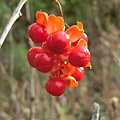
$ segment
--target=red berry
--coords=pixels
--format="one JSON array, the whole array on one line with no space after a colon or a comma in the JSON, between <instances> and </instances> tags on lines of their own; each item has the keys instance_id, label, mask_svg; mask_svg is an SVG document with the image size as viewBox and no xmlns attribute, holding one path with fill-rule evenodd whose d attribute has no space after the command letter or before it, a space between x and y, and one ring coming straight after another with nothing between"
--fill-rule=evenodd
<instances>
[{"instance_id":1,"label":"red berry","mask_svg":"<svg viewBox=\"0 0 120 120\"><path fill-rule=\"evenodd\" d=\"M53 53L47 52L41 52L35 56L34 64L36 69L41 72L45 73L50 71L52 69L54 62L54 58L52 54Z\"/></svg>"},{"instance_id":2,"label":"red berry","mask_svg":"<svg viewBox=\"0 0 120 120\"><path fill-rule=\"evenodd\" d=\"M46 41L48 34L46 30L45 31L45 26L40 24L34 23L28 28L28 34L32 41L37 44L40 44Z\"/></svg>"},{"instance_id":3,"label":"red berry","mask_svg":"<svg viewBox=\"0 0 120 120\"><path fill-rule=\"evenodd\" d=\"M90 62L91 55L88 49L86 48L88 47L82 46L77 46L75 47L71 50L71 51L69 55L69 59L68 57L70 64L71 62L71 65L79 67L83 67L87 65L88 62Z\"/></svg>"},{"instance_id":4,"label":"red berry","mask_svg":"<svg viewBox=\"0 0 120 120\"><path fill-rule=\"evenodd\" d=\"M76 71L71 75L77 80L75 81L80 81L84 76L84 74L85 72L83 67L80 67L76 69Z\"/></svg>"},{"instance_id":5,"label":"red berry","mask_svg":"<svg viewBox=\"0 0 120 120\"><path fill-rule=\"evenodd\" d=\"M35 67L34 62L35 56L42 51L42 48L40 47L35 46L37 47L33 47L28 51L27 56L29 64L33 67Z\"/></svg>"},{"instance_id":6,"label":"red berry","mask_svg":"<svg viewBox=\"0 0 120 120\"><path fill-rule=\"evenodd\" d=\"M68 52L70 48L70 42L68 34L66 34L66 33L62 31L57 31L59 32L55 32L48 35L46 43L47 43L48 48L50 51L55 53L56 54L62 54Z\"/></svg>"},{"instance_id":7,"label":"red berry","mask_svg":"<svg viewBox=\"0 0 120 120\"><path fill-rule=\"evenodd\" d=\"M64 81L58 78L53 78L49 79L46 83L46 89L48 93L54 96L59 96L63 94L65 90L65 85Z\"/></svg>"}]
</instances>

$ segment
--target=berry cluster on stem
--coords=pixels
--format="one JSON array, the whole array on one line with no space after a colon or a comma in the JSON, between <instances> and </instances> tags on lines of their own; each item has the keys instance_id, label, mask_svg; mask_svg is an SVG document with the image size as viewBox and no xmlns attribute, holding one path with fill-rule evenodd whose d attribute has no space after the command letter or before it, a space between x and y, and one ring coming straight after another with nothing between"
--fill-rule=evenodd
<instances>
[{"instance_id":1,"label":"berry cluster on stem","mask_svg":"<svg viewBox=\"0 0 120 120\"><path fill-rule=\"evenodd\" d=\"M50 94L54 96L58 96L62 95L65 91L66 86L69 87L74 87L78 86L78 82L81 81L84 76L85 70L84 72L84 67L91 67L90 62L91 55L87 45L88 41L88 37L87 37L86 33L84 33L83 25L81 22L77 22L77 24L72 26L67 29L65 29L64 21L62 17L58 16L56 16L53 14L49 15L45 12L37 11L36 14L36 22L31 25L28 29L28 35L31 40L36 44L41 46L35 46L31 48L28 52L27 56L29 64L40 72L45 73L50 72L49 79L46 83L46 91Z\"/></svg>"}]
</instances>

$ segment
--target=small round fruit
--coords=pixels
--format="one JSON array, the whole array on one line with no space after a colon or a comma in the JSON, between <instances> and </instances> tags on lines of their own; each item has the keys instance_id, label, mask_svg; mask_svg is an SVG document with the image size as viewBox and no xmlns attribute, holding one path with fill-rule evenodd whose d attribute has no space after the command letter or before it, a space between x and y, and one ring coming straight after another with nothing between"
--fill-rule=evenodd
<instances>
[{"instance_id":1,"label":"small round fruit","mask_svg":"<svg viewBox=\"0 0 120 120\"><path fill-rule=\"evenodd\" d=\"M35 56L42 51L42 48L40 47L34 46L36 47L33 47L29 50L27 54L27 58L29 63L32 67L35 67L34 62Z\"/></svg>"},{"instance_id":2,"label":"small round fruit","mask_svg":"<svg viewBox=\"0 0 120 120\"><path fill-rule=\"evenodd\" d=\"M28 35L34 43L39 44L40 44L46 41L48 34L46 30L45 31L45 26L40 24L34 23L28 28Z\"/></svg>"},{"instance_id":3,"label":"small round fruit","mask_svg":"<svg viewBox=\"0 0 120 120\"><path fill-rule=\"evenodd\" d=\"M80 67L76 69L76 70L72 75L76 80L77 81L83 80L81 79L85 76L84 75L85 72L83 67Z\"/></svg>"},{"instance_id":4,"label":"small round fruit","mask_svg":"<svg viewBox=\"0 0 120 120\"><path fill-rule=\"evenodd\" d=\"M70 44L69 35L67 34L63 31L59 31L49 34L46 41L48 49L52 52L54 52L56 54L62 54L68 52L70 48Z\"/></svg>"},{"instance_id":5,"label":"small round fruit","mask_svg":"<svg viewBox=\"0 0 120 120\"><path fill-rule=\"evenodd\" d=\"M48 93L54 96L59 96L63 94L65 90L65 85L64 81L58 78L53 78L49 79L46 83L46 89Z\"/></svg>"},{"instance_id":6,"label":"small round fruit","mask_svg":"<svg viewBox=\"0 0 120 120\"><path fill-rule=\"evenodd\" d=\"M50 71L52 69L54 62L54 58L52 54L53 53L47 52L42 52L40 53L35 56L34 64L36 69L41 72L45 73Z\"/></svg>"},{"instance_id":7,"label":"small round fruit","mask_svg":"<svg viewBox=\"0 0 120 120\"><path fill-rule=\"evenodd\" d=\"M71 63L71 65L79 67L83 67L87 65L88 62L90 62L91 55L90 52L87 47L83 46L77 46L73 48L70 53L68 58L70 63Z\"/></svg>"}]
</instances>

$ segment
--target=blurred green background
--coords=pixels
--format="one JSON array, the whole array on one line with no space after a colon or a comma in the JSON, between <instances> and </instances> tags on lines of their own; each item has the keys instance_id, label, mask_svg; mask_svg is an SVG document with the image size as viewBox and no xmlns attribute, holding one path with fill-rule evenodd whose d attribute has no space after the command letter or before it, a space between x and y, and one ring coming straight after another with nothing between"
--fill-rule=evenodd
<instances>
[{"instance_id":1,"label":"blurred green background","mask_svg":"<svg viewBox=\"0 0 120 120\"><path fill-rule=\"evenodd\" d=\"M89 40L89 48L92 55L91 62L93 69L91 70L88 68L85 69L85 76L81 82L80 82L78 87L70 89L67 88L65 94L59 97L53 97L48 94L45 89L45 84L48 78L48 74L44 74L40 73L36 70L32 69L28 64L26 55L30 47L30 42L28 38L27 31L28 27L35 21L35 15L36 11L41 10L51 14L59 15L59 10L56 4L54 4L53 0L29 0L24 6L21 11L22 15L14 24L5 41L0 51L0 120L66 120L91 120L93 111L93 103L96 102L100 105L100 120L120 120L120 54L120 0L60 0L61 5L63 9L64 18L66 22L70 25L76 24L76 21L80 21L83 23L85 32L88 36ZM14 10L19 2L19 0L0 0L0 32L1 34L7 22L10 18Z\"/></svg>"}]
</instances>

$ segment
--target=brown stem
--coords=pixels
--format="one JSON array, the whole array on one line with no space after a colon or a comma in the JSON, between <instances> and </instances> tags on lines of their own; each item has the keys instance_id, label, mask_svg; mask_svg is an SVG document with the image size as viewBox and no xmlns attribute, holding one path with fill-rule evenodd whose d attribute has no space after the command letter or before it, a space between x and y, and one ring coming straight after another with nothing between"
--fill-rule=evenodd
<instances>
[{"instance_id":1,"label":"brown stem","mask_svg":"<svg viewBox=\"0 0 120 120\"><path fill-rule=\"evenodd\" d=\"M63 17L63 13L61 5L59 1L58 0L54 0L54 3L57 4L60 12L60 16Z\"/></svg>"},{"instance_id":2,"label":"brown stem","mask_svg":"<svg viewBox=\"0 0 120 120\"><path fill-rule=\"evenodd\" d=\"M54 0L54 3L57 4L58 7L60 12L60 16L63 17L63 13L61 5L59 1L58 0ZM66 27L70 28L69 27L69 25L65 22Z\"/></svg>"}]
</instances>

